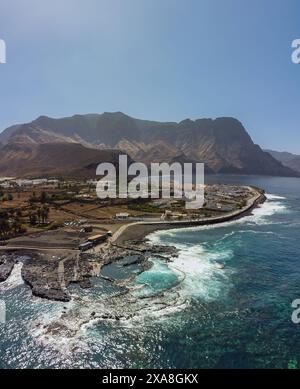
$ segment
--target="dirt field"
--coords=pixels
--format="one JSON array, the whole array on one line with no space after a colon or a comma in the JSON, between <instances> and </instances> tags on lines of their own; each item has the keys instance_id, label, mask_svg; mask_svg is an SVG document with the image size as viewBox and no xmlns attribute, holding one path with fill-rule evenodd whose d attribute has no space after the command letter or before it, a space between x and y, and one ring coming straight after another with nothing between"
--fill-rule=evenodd
<instances>
[{"instance_id":1,"label":"dirt field","mask_svg":"<svg viewBox=\"0 0 300 389\"><path fill-rule=\"evenodd\" d=\"M74 231L62 229L61 230L42 232L37 232L37 233L12 239L9 240L7 247L25 247L58 248L77 249L80 243L80 239L77 231Z\"/></svg>"}]
</instances>

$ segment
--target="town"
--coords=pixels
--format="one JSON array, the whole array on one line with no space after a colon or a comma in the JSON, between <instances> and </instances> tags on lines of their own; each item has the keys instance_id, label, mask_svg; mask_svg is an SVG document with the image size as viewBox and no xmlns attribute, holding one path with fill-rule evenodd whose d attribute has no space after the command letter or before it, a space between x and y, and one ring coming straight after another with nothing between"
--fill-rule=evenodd
<instances>
[{"instance_id":1,"label":"town","mask_svg":"<svg viewBox=\"0 0 300 389\"><path fill-rule=\"evenodd\" d=\"M0 282L7 280L17 264L22 261L21 276L25 283L30 286L33 295L47 299L67 302L72 299L68 287L76 282L83 289L92 288L92 278L107 278L103 272L107 266L124 258L133 258L134 262L139 263L141 271L151 266L147 258L151 253L165 261L169 261L169 256L176 255L176 248L150 244L146 238L148 234L157 230L198 226L226 222L249 213L254 207L265 200L264 191L250 186L224 185L205 185L204 190L205 198L204 207L197 209L186 209L184 199L169 198L149 199L99 199L96 192L97 181L91 180L58 179L56 178L20 179L5 177L0 179ZM216 268L223 269L225 264L215 263ZM108 277L109 282L118 282Z\"/></svg>"},{"instance_id":2,"label":"town","mask_svg":"<svg viewBox=\"0 0 300 389\"><path fill-rule=\"evenodd\" d=\"M59 248L86 251L102 243L112 236L123 226L132 223L150 223L159 225L175 223L194 222L221 217L240 211L247 206L249 200L255 195L252 188L230 185L205 185L205 202L202 208L195 210L187 210L183 199L170 198L166 199L98 199L96 191L97 181L90 180L84 181L49 179L25 179L3 178L0 181L0 246L30 248Z\"/></svg>"}]
</instances>

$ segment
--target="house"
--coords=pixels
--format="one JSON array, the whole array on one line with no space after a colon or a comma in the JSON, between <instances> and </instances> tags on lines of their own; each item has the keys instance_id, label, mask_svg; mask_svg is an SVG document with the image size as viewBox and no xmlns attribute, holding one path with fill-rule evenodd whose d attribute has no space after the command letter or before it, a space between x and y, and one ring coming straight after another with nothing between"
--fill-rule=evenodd
<instances>
[{"instance_id":1,"label":"house","mask_svg":"<svg viewBox=\"0 0 300 389\"><path fill-rule=\"evenodd\" d=\"M118 213L120 214L116 214L115 218L118 220L126 220L128 219L130 215L127 213Z\"/></svg>"},{"instance_id":2,"label":"house","mask_svg":"<svg viewBox=\"0 0 300 389\"><path fill-rule=\"evenodd\" d=\"M166 210L164 214L161 216L161 220L171 220L169 219L177 220L175 219L180 220L185 218L189 215L177 212L173 212L169 210Z\"/></svg>"},{"instance_id":3,"label":"house","mask_svg":"<svg viewBox=\"0 0 300 389\"><path fill-rule=\"evenodd\" d=\"M212 211L228 212L232 212L235 209L233 205L209 202L206 205L205 209Z\"/></svg>"}]
</instances>

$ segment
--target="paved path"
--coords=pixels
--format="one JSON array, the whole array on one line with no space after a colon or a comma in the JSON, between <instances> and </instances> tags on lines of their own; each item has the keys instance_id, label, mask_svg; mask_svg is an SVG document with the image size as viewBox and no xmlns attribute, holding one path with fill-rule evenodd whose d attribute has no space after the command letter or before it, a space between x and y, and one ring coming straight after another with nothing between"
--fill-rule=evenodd
<instances>
[{"instance_id":1,"label":"paved path","mask_svg":"<svg viewBox=\"0 0 300 389\"><path fill-rule=\"evenodd\" d=\"M80 251L78 250L67 248L63 248L57 247L53 248L49 247L42 247L34 246L36 247L26 246L12 246L6 245L8 246L0 246L0 251L18 250L22 250L45 251L62 251L78 253Z\"/></svg>"},{"instance_id":2,"label":"paved path","mask_svg":"<svg viewBox=\"0 0 300 389\"><path fill-rule=\"evenodd\" d=\"M70 256L64 257L66 258L61 259L58 265L58 281L62 289L62 290L66 290L65 275L65 269L64 265L67 260L69 259L73 259L75 257L68 255ZM77 280L78 278L79 258L79 252L76 257L76 260L74 266L74 279Z\"/></svg>"}]
</instances>

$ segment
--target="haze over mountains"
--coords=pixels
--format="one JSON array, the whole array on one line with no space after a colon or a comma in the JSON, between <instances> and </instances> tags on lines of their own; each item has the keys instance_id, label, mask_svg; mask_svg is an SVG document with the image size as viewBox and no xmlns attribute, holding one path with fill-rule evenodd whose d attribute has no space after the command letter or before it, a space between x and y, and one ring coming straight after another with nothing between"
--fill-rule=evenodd
<instances>
[{"instance_id":1,"label":"haze over mountains","mask_svg":"<svg viewBox=\"0 0 300 389\"><path fill-rule=\"evenodd\" d=\"M288 167L294 170L299 173L300 173L300 155L296 155L288 152L281 152L270 150L265 150L270 154L276 159L281 162L282 162L283 165Z\"/></svg>"},{"instance_id":2,"label":"haze over mountains","mask_svg":"<svg viewBox=\"0 0 300 389\"><path fill-rule=\"evenodd\" d=\"M9 128L0 134L0 175L12 176L63 175L69 176L75 174L82 176L95 175L96 166L100 162L116 162L120 152L125 152L136 161L148 163L154 162L205 162L208 173L251 174L289 176L297 176L296 172L271 156L254 143L241 123L233 118L201 119L193 121L188 119L179 123L171 122L159 122L135 119L120 112L112 113L80 115L59 119L54 119L42 116L28 124L18 125Z\"/></svg>"}]
</instances>

